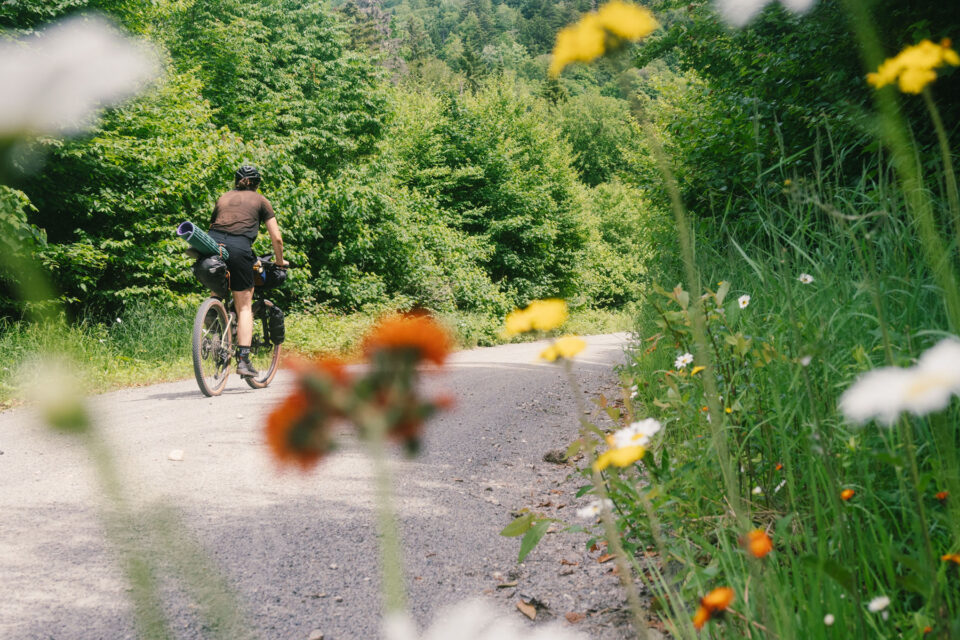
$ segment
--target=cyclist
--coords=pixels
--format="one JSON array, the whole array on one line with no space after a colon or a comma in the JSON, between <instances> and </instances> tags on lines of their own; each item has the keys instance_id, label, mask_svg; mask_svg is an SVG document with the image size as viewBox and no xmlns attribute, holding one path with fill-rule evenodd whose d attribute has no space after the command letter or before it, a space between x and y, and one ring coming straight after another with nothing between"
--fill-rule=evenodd
<instances>
[{"instance_id":1,"label":"cyclist","mask_svg":"<svg viewBox=\"0 0 960 640\"><path fill-rule=\"evenodd\" d=\"M230 254L227 260L230 276L230 286L237 315L237 373L243 377L255 377L258 373L249 360L253 329L252 301L254 288L253 269L256 258L252 250L252 245L258 234L261 223L265 225L275 253L275 264L280 268L288 264L283 258L283 242L273 208L269 200L257 192L262 178L254 166L244 165L236 170L234 189L220 196L213 210L209 234L215 241L224 244Z\"/></svg>"}]
</instances>

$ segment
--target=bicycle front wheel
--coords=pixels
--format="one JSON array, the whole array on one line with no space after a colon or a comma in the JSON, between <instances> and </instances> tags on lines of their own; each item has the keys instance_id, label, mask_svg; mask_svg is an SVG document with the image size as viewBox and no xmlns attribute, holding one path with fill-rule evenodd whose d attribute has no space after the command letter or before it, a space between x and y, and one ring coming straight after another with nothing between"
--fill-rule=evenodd
<instances>
[{"instance_id":1,"label":"bicycle front wheel","mask_svg":"<svg viewBox=\"0 0 960 640\"><path fill-rule=\"evenodd\" d=\"M220 395L225 387L228 376L233 347L231 335L228 325L228 316L222 301L216 298L208 298L200 305L195 318L192 343L193 362L196 379L202 393L208 397Z\"/></svg>"},{"instance_id":2,"label":"bicycle front wheel","mask_svg":"<svg viewBox=\"0 0 960 640\"><path fill-rule=\"evenodd\" d=\"M271 343L267 326L266 302L262 305L255 305L253 334L251 343L250 362L259 374L253 377L243 377L248 385L257 389L267 387L272 381L278 370L281 350L281 345Z\"/></svg>"}]
</instances>

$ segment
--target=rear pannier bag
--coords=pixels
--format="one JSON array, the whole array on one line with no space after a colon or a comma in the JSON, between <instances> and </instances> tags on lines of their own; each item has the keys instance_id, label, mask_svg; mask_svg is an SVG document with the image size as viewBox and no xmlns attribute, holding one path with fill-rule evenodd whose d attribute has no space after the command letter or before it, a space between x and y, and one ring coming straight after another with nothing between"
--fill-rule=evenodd
<instances>
[{"instance_id":1,"label":"rear pannier bag","mask_svg":"<svg viewBox=\"0 0 960 640\"><path fill-rule=\"evenodd\" d=\"M226 297L228 293L227 268L226 262L218 256L210 256L199 258L194 264L193 271L198 280L211 291L218 296L222 297Z\"/></svg>"},{"instance_id":2,"label":"rear pannier bag","mask_svg":"<svg viewBox=\"0 0 960 640\"><path fill-rule=\"evenodd\" d=\"M273 344L280 344L284 342L285 338L285 333L284 314L278 307L271 305L266 308L266 315L265 322L269 341Z\"/></svg>"}]
</instances>

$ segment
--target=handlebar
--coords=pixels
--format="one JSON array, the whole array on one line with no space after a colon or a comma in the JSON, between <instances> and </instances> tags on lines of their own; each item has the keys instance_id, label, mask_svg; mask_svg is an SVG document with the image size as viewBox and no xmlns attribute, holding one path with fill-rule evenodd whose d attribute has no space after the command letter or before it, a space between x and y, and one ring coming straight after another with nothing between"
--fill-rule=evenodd
<instances>
[{"instance_id":1,"label":"handlebar","mask_svg":"<svg viewBox=\"0 0 960 640\"><path fill-rule=\"evenodd\" d=\"M287 265L281 267L275 264L273 254L266 254L258 257L262 266L266 269L279 269L302 268L304 265L287 260Z\"/></svg>"}]
</instances>

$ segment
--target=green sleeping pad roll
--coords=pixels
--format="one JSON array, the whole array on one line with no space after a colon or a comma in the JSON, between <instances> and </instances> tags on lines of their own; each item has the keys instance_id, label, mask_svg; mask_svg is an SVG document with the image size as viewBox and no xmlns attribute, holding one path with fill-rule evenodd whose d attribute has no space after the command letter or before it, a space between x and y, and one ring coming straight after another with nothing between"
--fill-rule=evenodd
<instances>
[{"instance_id":1,"label":"green sleeping pad roll","mask_svg":"<svg viewBox=\"0 0 960 640\"><path fill-rule=\"evenodd\" d=\"M229 253L227 249L216 242L205 232L196 227L191 221L185 221L177 227L177 235L184 239L188 244L196 250L203 256L208 256L219 255L225 260L229 258Z\"/></svg>"}]
</instances>

